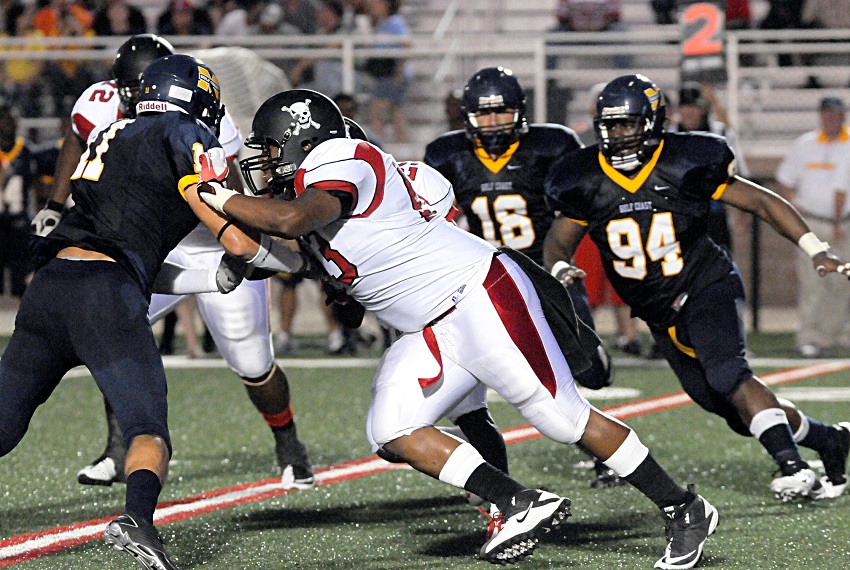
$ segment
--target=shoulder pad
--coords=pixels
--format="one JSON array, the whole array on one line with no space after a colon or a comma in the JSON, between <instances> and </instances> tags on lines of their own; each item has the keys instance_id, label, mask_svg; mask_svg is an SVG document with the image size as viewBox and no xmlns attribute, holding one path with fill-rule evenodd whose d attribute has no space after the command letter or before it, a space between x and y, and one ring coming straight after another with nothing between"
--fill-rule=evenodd
<instances>
[{"instance_id":1,"label":"shoulder pad","mask_svg":"<svg viewBox=\"0 0 850 570\"><path fill-rule=\"evenodd\" d=\"M685 170L702 167L720 165L726 165L735 158L734 153L729 146L725 137L707 132L687 132L683 133L667 133L664 138L665 142L665 150L673 155L673 160Z\"/></svg>"},{"instance_id":2,"label":"shoulder pad","mask_svg":"<svg viewBox=\"0 0 850 570\"><path fill-rule=\"evenodd\" d=\"M441 135L436 139L427 145L423 161L431 167L438 168L449 160L459 152L471 150L471 146L464 130L455 130Z\"/></svg>"},{"instance_id":3,"label":"shoulder pad","mask_svg":"<svg viewBox=\"0 0 850 570\"><path fill-rule=\"evenodd\" d=\"M523 146L532 145L536 148L532 149L539 154L548 155L559 155L579 149L582 145L576 133L571 129L562 125L551 123L544 123L542 124L533 124L529 125L529 131L523 136L522 143Z\"/></svg>"},{"instance_id":4,"label":"shoulder pad","mask_svg":"<svg viewBox=\"0 0 850 570\"><path fill-rule=\"evenodd\" d=\"M587 179L588 175L599 170L598 153L598 147L594 145L590 147L576 149L566 154L554 163L548 173L545 184L547 196L553 199L557 199L560 193L569 191Z\"/></svg>"}]
</instances>

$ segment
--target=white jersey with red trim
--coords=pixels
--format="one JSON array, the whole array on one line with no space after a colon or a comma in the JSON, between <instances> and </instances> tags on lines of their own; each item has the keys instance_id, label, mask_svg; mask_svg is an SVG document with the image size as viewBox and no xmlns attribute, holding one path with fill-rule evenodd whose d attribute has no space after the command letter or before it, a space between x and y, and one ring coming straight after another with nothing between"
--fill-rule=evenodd
<instances>
[{"instance_id":1,"label":"white jersey with red trim","mask_svg":"<svg viewBox=\"0 0 850 570\"><path fill-rule=\"evenodd\" d=\"M402 172L410 181L414 191L422 200L424 207L436 215L445 218L449 221L453 221L459 210L455 206L455 197L453 188L451 183L435 169L425 163L417 161L405 161L398 164Z\"/></svg>"},{"instance_id":2,"label":"white jersey with red trim","mask_svg":"<svg viewBox=\"0 0 850 570\"><path fill-rule=\"evenodd\" d=\"M117 87L114 81L102 81L94 84L87 88L76 101L72 110L72 129L83 140L87 142L102 129L124 116L120 106L120 100ZM226 110L220 126L220 134L217 138L227 154L228 158L236 157L242 143L242 137L230 114Z\"/></svg>"},{"instance_id":3,"label":"white jersey with red trim","mask_svg":"<svg viewBox=\"0 0 850 570\"><path fill-rule=\"evenodd\" d=\"M392 157L366 142L341 138L324 141L308 155L296 174L295 188L298 195L310 186L323 190L349 193L353 201L351 213L307 236L308 245L322 262L327 272L345 286L348 293L386 325L405 332L421 330L434 320L453 308L471 289L482 281L495 251L493 246L445 221L425 207Z\"/></svg>"},{"instance_id":4,"label":"white jersey with red trim","mask_svg":"<svg viewBox=\"0 0 850 570\"><path fill-rule=\"evenodd\" d=\"M87 143L100 131L123 116L117 86L114 81L103 81L92 85L78 98L72 110L72 130ZM221 122L218 140L224 149L228 159L236 157L242 144L242 137L231 116L226 110ZM206 227L201 224L182 240L177 247L189 247L196 251L224 250Z\"/></svg>"}]
</instances>

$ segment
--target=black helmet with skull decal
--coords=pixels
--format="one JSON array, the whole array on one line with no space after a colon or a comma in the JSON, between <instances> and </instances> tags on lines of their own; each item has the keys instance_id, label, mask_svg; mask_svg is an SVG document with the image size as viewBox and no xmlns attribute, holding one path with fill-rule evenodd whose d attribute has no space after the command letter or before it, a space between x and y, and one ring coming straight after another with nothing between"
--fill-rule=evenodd
<instances>
[{"instance_id":1,"label":"black helmet with skull decal","mask_svg":"<svg viewBox=\"0 0 850 570\"><path fill-rule=\"evenodd\" d=\"M330 98L318 92L305 89L294 89L277 94L264 102L254 116L251 133L244 143L248 148L257 149L261 153L240 161L240 167L250 189L256 194L271 192L280 193L290 186L298 168L309 152L322 142L335 138L346 138L346 126L340 110ZM258 171L264 172L267 180L266 188L259 188L252 174Z\"/></svg>"}]
</instances>

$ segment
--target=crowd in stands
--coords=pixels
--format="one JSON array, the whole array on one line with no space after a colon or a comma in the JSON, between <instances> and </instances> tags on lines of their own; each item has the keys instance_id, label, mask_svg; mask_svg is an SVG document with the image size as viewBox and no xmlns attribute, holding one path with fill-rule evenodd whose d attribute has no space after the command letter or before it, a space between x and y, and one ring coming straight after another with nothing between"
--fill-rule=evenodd
<instances>
[{"instance_id":1,"label":"crowd in stands","mask_svg":"<svg viewBox=\"0 0 850 570\"><path fill-rule=\"evenodd\" d=\"M166 0L161 12L153 17L132 0L0 0L0 32L3 37L33 38L30 49L46 49L37 39L54 37L126 36L148 32L170 37L185 35L199 36L310 35L314 34L373 33L404 36L410 34L407 25L399 13L401 0ZM7 60L0 63L0 97L21 117L66 117L76 99L89 84L109 77L109 57L104 62ZM375 131L383 131L383 119L388 119L398 140L405 141L407 137L401 108L411 77L410 65L387 57L362 61L361 75L374 84L375 104L370 110L370 122ZM293 85L313 88L333 96L343 91L340 60L321 61L313 58L282 64Z\"/></svg>"}]
</instances>

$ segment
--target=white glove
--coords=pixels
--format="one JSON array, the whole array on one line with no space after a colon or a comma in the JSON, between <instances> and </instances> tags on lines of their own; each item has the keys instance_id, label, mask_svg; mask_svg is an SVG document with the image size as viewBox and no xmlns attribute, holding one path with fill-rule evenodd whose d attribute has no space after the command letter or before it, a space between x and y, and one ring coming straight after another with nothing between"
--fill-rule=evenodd
<instances>
[{"instance_id":1,"label":"white glove","mask_svg":"<svg viewBox=\"0 0 850 570\"><path fill-rule=\"evenodd\" d=\"M233 190L229 189L214 181L208 182L201 182L198 186L199 197L212 208L225 215L224 204L233 196L241 194Z\"/></svg>"},{"instance_id":2,"label":"white glove","mask_svg":"<svg viewBox=\"0 0 850 570\"><path fill-rule=\"evenodd\" d=\"M583 270L564 261L558 261L553 266L551 270L551 274L562 283L563 287L568 287L577 280L586 278L586 274Z\"/></svg>"},{"instance_id":3,"label":"white glove","mask_svg":"<svg viewBox=\"0 0 850 570\"><path fill-rule=\"evenodd\" d=\"M36 214L31 223L30 228L32 234L44 237L48 235L58 224L62 218L63 212L63 204L49 199L44 208Z\"/></svg>"}]
</instances>

